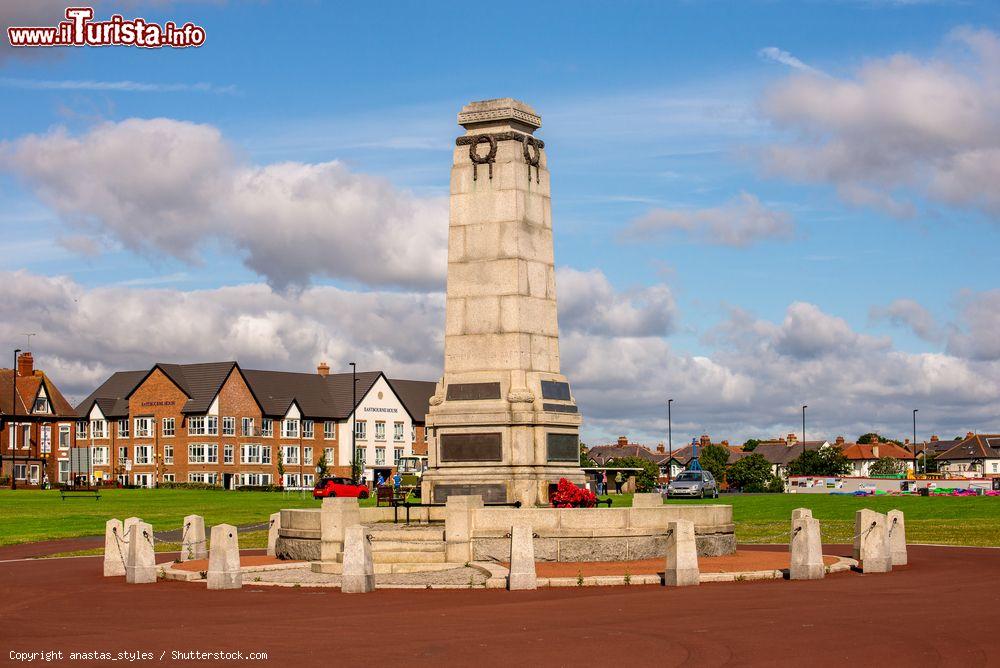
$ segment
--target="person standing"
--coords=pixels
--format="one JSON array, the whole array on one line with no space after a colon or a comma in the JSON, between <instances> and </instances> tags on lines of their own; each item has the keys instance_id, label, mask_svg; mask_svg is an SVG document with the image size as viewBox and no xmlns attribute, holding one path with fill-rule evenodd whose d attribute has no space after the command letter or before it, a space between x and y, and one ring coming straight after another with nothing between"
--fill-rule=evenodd
<instances>
[{"instance_id":1,"label":"person standing","mask_svg":"<svg viewBox=\"0 0 1000 668\"><path fill-rule=\"evenodd\" d=\"M607 495L607 472L605 468L601 474L599 488L599 494L603 495Z\"/></svg>"},{"instance_id":2,"label":"person standing","mask_svg":"<svg viewBox=\"0 0 1000 668\"><path fill-rule=\"evenodd\" d=\"M394 489L397 491L401 488L402 477L398 470L394 474L392 480Z\"/></svg>"},{"instance_id":3,"label":"person standing","mask_svg":"<svg viewBox=\"0 0 1000 668\"><path fill-rule=\"evenodd\" d=\"M379 472L377 476L376 483L376 487L382 487L384 484L384 478L382 472Z\"/></svg>"},{"instance_id":4,"label":"person standing","mask_svg":"<svg viewBox=\"0 0 1000 668\"><path fill-rule=\"evenodd\" d=\"M622 486L624 479L621 471L616 473L615 478L616 494L622 494Z\"/></svg>"}]
</instances>

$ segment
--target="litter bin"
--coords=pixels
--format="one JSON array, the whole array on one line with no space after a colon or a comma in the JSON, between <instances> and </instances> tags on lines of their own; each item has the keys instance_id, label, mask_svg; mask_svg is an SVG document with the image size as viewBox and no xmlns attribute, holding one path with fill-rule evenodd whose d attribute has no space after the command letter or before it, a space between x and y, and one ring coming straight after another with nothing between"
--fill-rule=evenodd
<instances>
[{"instance_id":1,"label":"litter bin","mask_svg":"<svg viewBox=\"0 0 1000 668\"><path fill-rule=\"evenodd\" d=\"M927 487L923 487L918 490L918 495L923 496L929 496L929 488Z\"/></svg>"},{"instance_id":2,"label":"litter bin","mask_svg":"<svg viewBox=\"0 0 1000 668\"><path fill-rule=\"evenodd\" d=\"M1000 477L994 477L992 480L992 490L995 491L1000 491Z\"/></svg>"}]
</instances>

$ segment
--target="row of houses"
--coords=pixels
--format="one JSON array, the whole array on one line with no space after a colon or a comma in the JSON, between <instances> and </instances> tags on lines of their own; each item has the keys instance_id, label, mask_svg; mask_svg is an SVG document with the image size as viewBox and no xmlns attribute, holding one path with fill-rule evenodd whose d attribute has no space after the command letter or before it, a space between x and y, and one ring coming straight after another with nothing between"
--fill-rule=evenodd
<instances>
[{"instance_id":1,"label":"row of houses","mask_svg":"<svg viewBox=\"0 0 1000 668\"><path fill-rule=\"evenodd\" d=\"M353 453L366 479L390 478L401 459L427 454L424 419L436 384L432 382L388 378L383 372L331 373L328 364L321 363L314 374L245 369L235 361L188 364L158 363L147 369L115 372L78 405L72 407L47 375L33 367L32 353L21 353L16 370L0 370L0 410L4 419L0 439L0 475L22 485L78 482L81 475L87 482L132 484L149 487L172 482L201 483L227 487L282 485L286 487L311 486L324 466L328 475L350 475Z\"/></svg>"},{"instance_id":2,"label":"row of houses","mask_svg":"<svg viewBox=\"0 0 1000 668\"><path fill-rule=\"evenodd\" d=\"M975 478L1000 476L1000 435L968 433L965 437L944 441L933 435L928 441L911 444L908 439L902 445L890 442L863 444L847 441L841 436L828 440L799 441L794 433L782 438L761 442L751 451L762 456L771 464L773 473L785 477L790 463L804 452L831 447L839 448L850 463L852 476L865 477L869 475L872 465L881 458L888 457L899 461L905 471L922 471L924 455L936 462L939 474L951 477ZM665 482L687 468L705 447L712 445L723 447L729 451L729 464L750 455L741 445L732 445L726 440L714 443L708 435L703 435L695 442L670 450L661 443L652 449L644 445L630 442L626 436L619 437L616 443L588 448L588 456L601 466L626 457L639 457L655 463L660 469L661 480Z\"/></svg>"}]
</instances>

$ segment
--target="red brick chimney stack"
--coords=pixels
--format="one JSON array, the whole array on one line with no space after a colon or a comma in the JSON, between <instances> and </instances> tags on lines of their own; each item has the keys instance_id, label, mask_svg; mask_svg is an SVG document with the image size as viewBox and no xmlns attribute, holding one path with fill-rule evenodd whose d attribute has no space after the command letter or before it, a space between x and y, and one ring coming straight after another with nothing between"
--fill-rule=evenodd
<instances>
[{"instance_id":1,"label":"red brick chimney stack","mask_svg":"<svg viewBox=\"0 0 1000 668\"><path fill-rule=\"evenodd\" d=\"M970 431L971 432L967 432L966 439L970 439L974 437L975 435L974 433Z\"/></svg>"},{"instance_id":2,"label":"red brick chimney stack","mask_svg":"<svg viewBox=\"0 0 1000 668\"><path fill-rule=\"evenodd\" d=\"M700 447L705 447L711 444L711 440L709 436L707 434L703 434L700 438Z\"/></svg>"},{"instance_id":3,"label":"red brick chimney stack","mask_svg":"<svg viewBox=\"0 0 1000 668\"><path fill-rule=\"evenodd\" d=\"M939 436L935 434L930 437L930 441L932 442L936 442L939 441Z\"/></svg>"},{"instance_id":4,"label":"red brick chimney stack","mask_svg":"<svg viewBox=\"0 0 1000 668\"><path fill-rule=\"evenodd\" d=\"M795 433L789 433L787 436L786 441L788 445L792 445L797 442L797 437Z\"/></svg>"},{"instance_id":5,"label":"red brick chimney stack","mask_svg":"<svg viewBox=\"0 0 1000 668\"><path fill-rule=\"evenodd\" d=\"M330 372L330 368L328 364L324 361L317 366L317 373L321 376L328 376Z\"/></svg>"},{"instance_id":6,"label":"red brick chimney stack","mask_svg":"<svg viewBox=\"0 0 1000 668\"><path fill-rule=\"evenodd\" d=\"M835 440L835 444L839 446L839 445L843 445L845 442L845 438L842 436L837 436Z\"/></svg>"},{"instance_id":7,"label":"red brick chimney stack","mask_svg":"<svg viewBox=\"0 0 1000 668\"><path fill-rule=\"evenodd\" d=\"M666 452L665 445L661 442L662 443L658 443L657 447L656 452L662 454Z\"/></svg>"},{"instance_id":8,"label":"red brick chimney stack","mask_svg":"<svg viewBox=\"0 0 1000 668\"><path fill-rule=\"evenodd\" d=\"M623 447L627 446L628 444L628 437L626 436L619 436L617 440L617 442L618 446Z\"/></svg>"},{"instance_id":9,"label":"red brick chimney stack","mask_svg":"<svg viewBox=\"0 0 1000 668\"><path fill-rule=\"evenodd\" d=\"M22 377L27 376L33 376L33 357L31 353L26 351L21 353L18 357L17 364L17 375Z\"/></svg>"}]
</instances>

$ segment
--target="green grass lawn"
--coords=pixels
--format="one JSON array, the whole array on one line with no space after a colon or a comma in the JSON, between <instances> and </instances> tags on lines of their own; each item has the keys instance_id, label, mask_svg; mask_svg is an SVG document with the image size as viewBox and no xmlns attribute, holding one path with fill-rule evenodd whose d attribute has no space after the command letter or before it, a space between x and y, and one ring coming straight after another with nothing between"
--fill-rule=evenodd
<instances>
[{"instance_id":1,"label":"green grass lawn","mask_svg":"<svg viewBox=\"0 0 1000 668\"><path fill-rule=\"evenodd\" d=\"M209 526L222 522L243 525L266 522L270 514L282 508L316 508L321 504L306 493L229 492L174 489L170 490L111 490L103 491L101 500L74 498L62 501L56 491L0 491L0 545L79 536L103 534L106 519L136 516L152 524L156 531L179 529L186 514L201 514ZM798 507L809 507L820 521L824 542L850 542L853 532L853 520L856 509L869 508L881 512L896 508L905 512L908 541L961 545L1000 546L1000 497L857 497L802 494L724 496L717 500L670 500L671 504L721 503L733 505L738 540L743 543L780 542L787 540L791 511ZM255 531L240 537L245 547L264 546L266 532ZM614 506L631 505L632 495L610 495ZM374 505L374 499L367 499L361 505Z\"/></svg>"}]
</instances>

